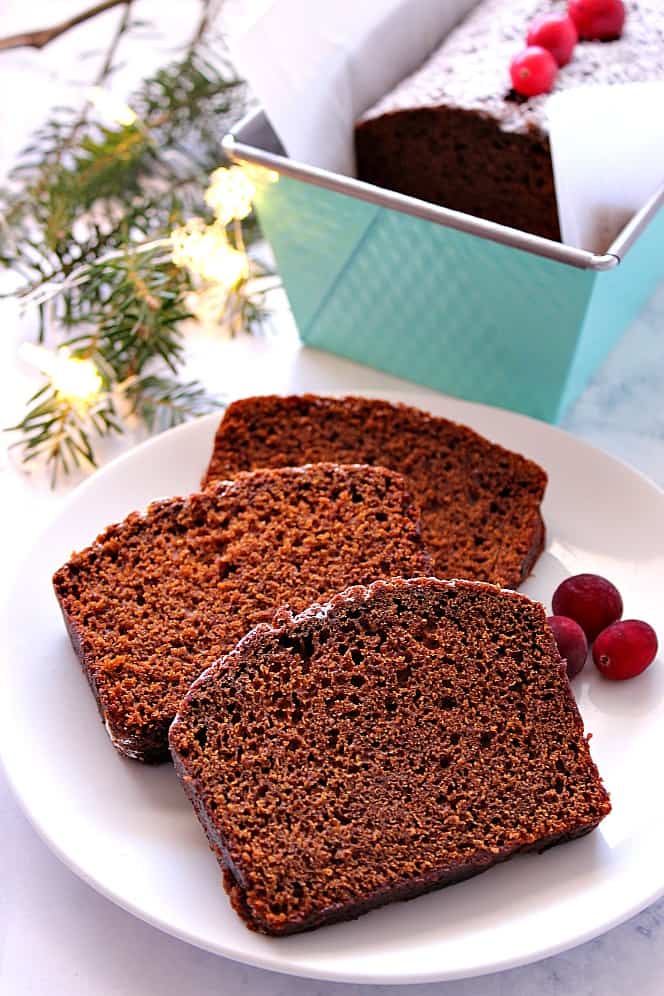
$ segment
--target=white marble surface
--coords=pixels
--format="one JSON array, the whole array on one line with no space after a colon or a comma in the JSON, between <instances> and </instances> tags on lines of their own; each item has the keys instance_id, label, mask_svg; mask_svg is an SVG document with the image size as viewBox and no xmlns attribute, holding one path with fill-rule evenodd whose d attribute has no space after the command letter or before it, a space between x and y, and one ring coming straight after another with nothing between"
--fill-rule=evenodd
<instances>
[{"instance_id":1,"label":"white marble surface","mask_svg":"<svg viewBox=\"0 0 664 996\"><path fill-rule=\"evenodd\" d=\"M255 996L347 996L362 992L397 996L405 987L360 987L299 980L248 968L202 952L162 934L112 905L75 877L45 847L17 807L0 772L0 996L27 996L34 993L75 996L96 992L118 996L181 996L186 993L251 994ZM664 353L661 336L664 320L664 286L606 363L564 422L565 428L624 459L664 485ZM541 963L480 979L415 987L410 991L428 996L616 996L632 990L642 996L661 996L664 985L664 900L599 939ZM221 350L211 336L192 335L188 364L193 375L203 375L211 389L243 391L352 388L394 388L396 380L315 351L301 349L285 311L279 321L280 337L261 341L242 339ZM90 78L91 66L73 58L83 47L96 48L117 12L84 29L86 41L72 35L40 54L23 51L0 56L0 79L4 93L14 96L0 105L0 169L5 168L30 128L38 123L48 103L72 91L71 78ZM48 520L56 514L74 482L52 495L39 477L26 477L5 454L0 453L3 569L0 573L0 598L11 581L13 567ZM23 330L13 305L5 304L0 311L0 426L15 420L32 383L31 373L18 362L15 352ZM83 6L80 0L41 0L28 4L6 0L0 11L0 34L49 23ZM160 62L167 47L185 36L195 12L194 4L166 4L145 0L136 6L157 19L164 38L140 62ZM124 73L125 81L138 71L131 59Z\"/></svg>"}]
</instances>

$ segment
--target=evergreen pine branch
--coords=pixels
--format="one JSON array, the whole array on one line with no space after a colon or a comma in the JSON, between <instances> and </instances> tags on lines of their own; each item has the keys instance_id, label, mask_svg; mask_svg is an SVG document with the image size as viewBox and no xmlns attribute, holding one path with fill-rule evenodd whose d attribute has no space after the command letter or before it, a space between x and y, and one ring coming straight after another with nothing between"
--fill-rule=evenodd
<instances>
[{"instance_id":1,"label":"evergreen pine branch","mask_svg":"<svg viewBox=\"0 0 664 996\"><path fill-rule=\"evenodd\" d=\"M63 344L75 350L75 355L92 359L110 373L114 380L121 381L141 373L151 358L160 358L171 371L175 372L182 359L182 334L180 323L191 315L183 300L190 287L186 274L174 265L160 248L145 253L128 251L114 259L90 264L84 283L61 296L58 306L62 309L61 322L69 331Z\"/></svg>"},{"instance_id":2,"label":"evergreen pine branch","mask_svg":"<svg viewBox=\"0 0 664 996\"><path fill-rule=\"evenodd\" d=\"M172 264L168 240L172 229L192 216L211 217L203 197L211 172L223 163L220 138L247 107L246 89L225 57L209 51L208 40L219 0L203 0L203 13L186 52L144 81L127 101L137 117L132 123L110 125L99 120L91 101L82 110L57 106L23 151L0 196L0 263L12 271L17 285L11 293L39 308L40 342L52 336L76 358L92 360L103 378L102 392L92 403L78 404L60 394L48 380L28 404L24 418L14 427L25 462L42 459L51 467L52 480L78 466L95 466L94 443L101 436L124 431L127 416L140 419L151 431L167 427L220 406L196 381L181 383L177 376L183 359L183 323L190 315L186 297L194 290L188 271ZM233 333L258 327L266 319L264 267L252 260L251 275L229 295L222 321ZM128 2L95 82L103 82L113 70L117 46L133 25ZM242 223L242 237L249 248L262 237L252 215Z\"/></svg>"},{"instance_id":3,"label":"evergreen pine branch","mask_svg":"<svg viewBox=\"0 0 664 996\"><path fill-rule=\"evenodd\" d=\"M158 148L180 155L189 167L197 168L201 175L207 175L220 164L223 157L220 145L222 136L244 111L247 104L246 88L224 58L214 60L200 47L184 57L159 70L142 84L130 100L130 104L145 124Z\"/></svg>"},{"instance_id":4,"label":"evergreen pine branch","mask_svg":"<svg viewBox=\"0 0 664 996\"><path fill-rule=\"evenodd\" d=\"M181 382L174 378L151 374L146 374L129 382L124 390L131 412L143 421L150 431L159 431L176 426L191 418L224 407L224 402L209 395L197 381Z\"/></svg>"},{"instance_id":5,"label":"evergreen pine branch","mask_svg":"<svg viewBox=\"0 0 664 996\"><path fill-rule=\"evenodd\" d=\"M50 471L51 485L55 485L60 475L69 473L76 468L96 466L91 436L100 437L123 431L118 423L113 403L108 396L102 394L96 404L89 408L81 407L59 393L48 381L33 395L22 421L4 431L20 433L21 438L10 445L21 448L23 464L27 464L38 459L44 461Z\"/></svg>"},{"instance_id":6,"label":"evergreen pine branch","mask_svg":"<svg viewBox=\"0 0 664 996\"><path fill-rule=\"evenodd\" d=\"M132 227L144 238L155 238L187 213L206 213L202 195L209 173L221 163L220 139L246 106L245 88L224 62L220 68L196 51L162 69L143 83L130 102L140 119L133 125L110 127L91 122L85 124L77 142L71 143L72 133L81 131L81 124L72 108L59 108L26 149L10 177L10 185L0 191L0 263L28 275L23 290L28 293L45 280L66 277L73 267L132 237ZM251 219L244 227L249 244L260 236ZM105 225L96 224L90 214L107 219ZM119 224L109 223L119 212L125 215Z\"/></svg>"},{"instance_id":7,"label":"evergreen pine branch","mask_svg":"<svg viewBox=\"0 0 664 996\"><path fill-rule=\"evenodd\" d=\"M191 289L187 275L173 264L160 247L146 252L127 251L114 259L91 264L84 283L57 299L61 314L59 323L69 331L61 343L74 358L92 359L103 377L104 388L98 400L89 407L78 405L62 395L47 381L30 400L24 419L9 429L22 437L11 445L20 447L24 464L40 459L50 467L52 484L75 468L95 466L94 440L125 429L117 405L142 421L152 431L162 430L219 407L220 401L209 396L197 381L179 382L176 373L182 360L183 336L180 325L189 315L183 296Z\"/></svg>"}]
</instances>

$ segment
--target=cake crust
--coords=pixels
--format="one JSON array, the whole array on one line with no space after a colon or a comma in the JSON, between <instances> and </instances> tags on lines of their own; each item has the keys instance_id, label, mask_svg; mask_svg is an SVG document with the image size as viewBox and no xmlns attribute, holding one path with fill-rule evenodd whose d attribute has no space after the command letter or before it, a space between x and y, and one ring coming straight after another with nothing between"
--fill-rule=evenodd
<instances>
[{"instance_id":1,"label":"cake crust","mask_svg":"<svg viewBox=\"0 0 664 996\"><path fill-rule=\"evenodd\" d=\"M610 801L590 755L582 723L541 605L518 594L480 583L420 578L355 587L296 616L283 612L272 626L260 626L193 684L169 733L175 767L223 870L224 883L234 907L250 928L277 937L352 918L394 900L408 899L478 874L520 852L541 850L589 833L610 810Z\"/></svg>"}]
</instances>

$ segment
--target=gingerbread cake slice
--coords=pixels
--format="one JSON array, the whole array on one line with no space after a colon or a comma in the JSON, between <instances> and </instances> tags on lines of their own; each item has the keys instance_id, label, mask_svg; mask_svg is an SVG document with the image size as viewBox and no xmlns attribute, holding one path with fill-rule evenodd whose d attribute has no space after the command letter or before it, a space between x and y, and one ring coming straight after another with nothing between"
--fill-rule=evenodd
<instances>
[{"instance_id":1,"label":"gingerbread cake slice","mask_svg":"<svg viewBox=\"0 0 664 996\"><path fill-rule=\"evenodd\" d=\"M477 874L519 852L541 850L586 834L610 811L609 798L590 755L582 723L542 607L519 594L480 583L422 578L353 588L296 616L283 612L272 626L260 625L192 685L170 730L170 742L177 772L220 863L233 906L250 928L271 935L289 934L348 919L394 900L407 899Z\"/></svg>"},{"instance_id":2,"label":"gingerbread cake slice","mask_svg":"<svg viewBox=\"0 0 664 996\"><path fill-rule=\"evenodd\" d=\"M321 465L238 475L236 481L219 483L202 494L156 502L143 514L133 513L120 524L111 526L88 548L76 554L54 575L54 586L73 645L96 698L103 721L115 747L126 756L152 763L169 759L167 732L179 703L193 680L255 625L270 620L275 610L286 604L296 611L346 588L349 582L369 583L379 577L412 576L429 572L432 564L421 539L418 515L401 476L385 469L356 466Z\"/></svg>"},{"instance_id":3,"label":"gingerbread cake slice","mask_svg":"<svg viewBox=\"0 0 664 996\"><path fill-rule=\"evenodd\" d=\"M274 467L329 460L339 462L381 465L404 474L421 511L423 535L439 577L481 580L515 589L528 576L544 545L544 527L540 509L548 477L536 463L493 443L464 426L404 405L357 397L335 398L304 395L287 397L263 396L244 399L230 405L220 423L204 484L259 467Z\"/></svg>"}]
</instances>

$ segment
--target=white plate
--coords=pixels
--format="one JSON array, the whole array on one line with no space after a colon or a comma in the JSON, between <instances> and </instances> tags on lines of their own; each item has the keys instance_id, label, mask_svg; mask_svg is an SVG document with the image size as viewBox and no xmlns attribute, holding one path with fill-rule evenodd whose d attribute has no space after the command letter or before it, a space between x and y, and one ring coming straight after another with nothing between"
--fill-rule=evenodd
<instances>
[{"instance_id":1,"label":"white plate","mask_svg":"<svg viewBox=\"0 0 664 996\"><path fill-rule=\"evenodd\" d=\"M27 814L48 844L81 877L118 904L157 927L201 947L256 966L314 978L373 983L420 982L476 975L525 963L576 945L629 917L664 892L664 848L660 845L664 813L660 760L664 751L664 668L660 662L631 683L614 684L601 679L590 664L574 685L587 730L593 731L592 749L613 800L614 810L595 834L537 856L519 857L472 880L404 904L399 902L349 923L286 939L268 939L248 931L229 907L215 860L169 766L150 768L120 758L111 747L65 633L50 583L51 572L106 525L154 498L194 490L208 458L217 416L174 430L128 453L81 485L31 553L19 575L0 630L7 655L0 676L0 747L9 777ZM662 591L664 584L664 494L632 470L558 430L514 414L441 398L434 413L455 418L538 461L551 475L544 510L548 531L548 547L523 591L546 602L565 575L589 570L610 576L623 592L626 617L645 617L663 632ZM405 400L418 403L416 389Z\"/></svg>"}]
</instances>

